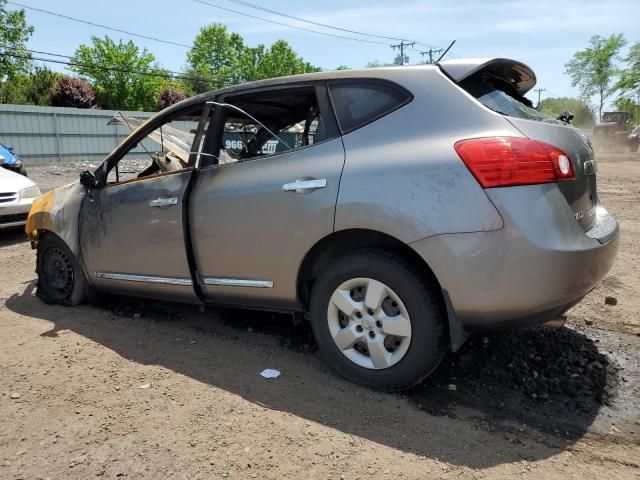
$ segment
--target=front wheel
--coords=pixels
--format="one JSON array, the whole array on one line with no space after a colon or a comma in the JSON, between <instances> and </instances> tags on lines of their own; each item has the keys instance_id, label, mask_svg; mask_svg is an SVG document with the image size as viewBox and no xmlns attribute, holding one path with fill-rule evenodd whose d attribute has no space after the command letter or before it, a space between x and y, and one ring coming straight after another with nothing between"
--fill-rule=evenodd
<instances>
[{"instance_id":1,"label":"front wheel","mask_svg":"<svg viewBox=\"0 0 640 480\"><path fill-rule=\"evenodd\" d=\"M45 234L38 243L36 272L38 276L37 296L47 303L73 306L86 302L88 288L85 277L75 257L63 241L53 234Z\"/></svg>"},{"instance_id":2,"label":"front wheel","mask_svg":"<svg viewBox=\"0 0 640 480\"><path fill-rule=\"evenodd\" d=\"M328 364L348 379L373 388L388 391L404 390L420 382L438 366L446 350L445 315L439 290L436 285L402 258L386 252L374 250L362 250L341 256L315 281L311 297L311 314L313 331L321 352Z\"/></svg>"}]
</instances>

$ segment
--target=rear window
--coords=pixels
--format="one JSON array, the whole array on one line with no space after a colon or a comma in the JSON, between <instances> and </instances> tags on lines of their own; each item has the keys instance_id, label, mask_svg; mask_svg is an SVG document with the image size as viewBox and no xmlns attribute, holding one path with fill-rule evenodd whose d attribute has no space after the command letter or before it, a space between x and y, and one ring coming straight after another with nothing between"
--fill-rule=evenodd
<instances>
[{"instance_id":1,"label":"rear window","mask_svg":"<svg viewBox=\"0 0 640 480\"><path fill-rule=\"evenodd\" d=\"M543 121L554 120L553 117L537 110L533 106L531 101L517 92L510 84L503 79L486 73L482 73L471 76L460 83L461 87L473 96L481 103L488 108L496 112L507 116L526 119Z\"/></svg>"},{"instance_id":2,"label":"rear window","mask_svg":"<svg viewBox=\"0 0 640 480\"><path fill-rule=\"evenodd\" d=\"M345 133L355 130L384 116L399 108L411 100L410 94L401 88L384 83L359 83L344 82L330 85L331 96L341 131Z\"/></svg>"}]
</instances>

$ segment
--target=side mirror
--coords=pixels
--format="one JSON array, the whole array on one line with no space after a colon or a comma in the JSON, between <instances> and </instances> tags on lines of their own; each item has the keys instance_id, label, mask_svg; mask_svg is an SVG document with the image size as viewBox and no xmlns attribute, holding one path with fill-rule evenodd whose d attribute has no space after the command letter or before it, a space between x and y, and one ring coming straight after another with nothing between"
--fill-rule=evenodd
<instances>
[{"instance_id":1,"label":"side mirror","mask_svg":"<svg viewBox=\"0 0 640 480\"><path fill-rule=\"evenodd\" d=\"M80 175L80 183L84 186L88 188L94 188L98 185L97 184L96 178L93 172L86 170L87 171L83 171Z\"/></svg>"},{"instance_id":2,"label":"side mirror","mask_svg":"<svg viewBox=\"0 0 640 480\"><path fill-rule=\"evenodd\" d=\"M9 152L13 153L14 149L14 147L10 146L8 146L6 147Z\"/></svg>"}]
</instances>

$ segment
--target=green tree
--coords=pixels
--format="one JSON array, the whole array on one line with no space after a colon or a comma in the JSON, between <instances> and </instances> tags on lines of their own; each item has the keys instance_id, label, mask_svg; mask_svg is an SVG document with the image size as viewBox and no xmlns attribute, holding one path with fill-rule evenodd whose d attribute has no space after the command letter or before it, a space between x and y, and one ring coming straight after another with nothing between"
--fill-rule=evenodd
<instances>
[{"instance_id":1,"label":"green tree","mask_svg":"<svg viewBox=\"0 0 640 480\"><path fill-rule=\"evenodd\" d=\"M636 123L640 125L640 109L637 104L640 104L640 40L631 46L624 60L627 67L620 72L620 78L617 84L620 94L619 98L616 102L616 108L626 111L634 112L636 116ZM619 107L624 104L625 108Z\"/></svg>"},{"instance_id":2,"label":"green tree","mask_svg":"<svg viewBox=\"0 0 640 480\"><path fill-rule=\"evenodd\" d=\"M623 96L619 96L614 103L614 107L615 111L630 112L633 116L635 125L640 125L640 102L636 99Z\"/></svg>"},{"instance_id":3,"label":"green tree","mask_svg":"<svg viewBox=\"0 0 640 480\"><path fill-rule=\"evenodd\" d=\"M46 106L51 104L51 99L52 89L62 75L45 67L36 66L29 76L25 91L26 103L35 105Z\"/></svg>"},{"instance_id":4,"label":"green tree","mask_svg":"<svg viewBox=\"0 0 640 480\"><path fill-rule=\"evenodd\" d=\"M241 71L242 80L249 81L261 78L267 78L260 75L260 70L264 64L264 59L267 49L262 43L257 46L252 48L246 47L242 53L240 59L240 63L239 67Z\"/></svg>"},{"instance_id":5,"label":"green tree","mask_svg":"<svg viewBox=\"0 0 640 480\"><path fill-rule=\"evenodd\" d=\"M364 68L377 68L384 67L395 66L398 64L392 63L384 63L377 60L375 60L367 63Z\"/></svg>"},{"instance_id":6,"label":"green tree","mask_svg":"<svg viewBox=\"0 0 640 480\"><path fill-rule=\"evenodd\" d=\"M26 93L29 86L29 75L21 72L19 72L6 79L2 86L2 103L15 104L28 104Z\"/></svg>"},{"instance_id":7,"label":"green tree","mask_svg":"<svg viewBox=\"0 0 640 480\"><path fill-rule=\"evenodd\" d=\"M190 67L186 67L182 72L181 76L176 82L176 88L184 91L188 96L192 96L201 93L209 91L217 88L217 82L212 81L210 77L201 76Z\"/></svg>"},{"instance_id":8,"label":"green tree","mask_svg":"<svg viewBox=\"0 0 640 480\"><path fill-rule=\"evenodd\" d=\"M218 87L243 81L241 67L245 46L243 38L237 33L229 33L226 26L221 24L214 24L203 27L195 38L191 49L187 54L187 70L191 76L204 77L211 81L192 81L191 86L196 93L201 93L210 89L211 84Z\"/></svg>"},{"instance_id":9,"label":"green tree","mask_svg":"<svg viewBox=\"0 0 640 480\"><path fill-rule=\"evenodd\" d=\"M70 61L73 65L68 68L89 80L96 94L97 103L103 108L108 109L142 110L151 111L155 109L159 93L171 80L167 73L159 65L152 54L145 49L140 49L131 41L125 42L121 40L117 43L107 36L103 39L93 36L91 40L91 45L80 45Z\"/></svg>"},{"instance_id":10,"label":"green tree","mask_svg":"<svg viewBox=\"0 0 640 480\"><path fill-rule=\"evenodd\" d=\"M570 111L574 116L573 124L580 128L588 128L593 126L595 122L594 118L594 114L590 106L585 101L578 99L565 97L555 98L549 97L542 100L539 105L539 110L552 116L557 117L565 111Z\"/></svg>"},{"instance_id":11,"label":"green tree","mask_svg":"<svg viewBox=\"0 0 640 480\"><path fill-rule=\"evenodd\" d=\"M271 78L297 74L308 73L320 71L320 69L312 65L297 55L289 43L283 40L278 40L267 49L260 51L256 58L256 68L250 80L255 80Z\"/></svg>"},{"instance_id":12,"label":"green tree","mask_svg":"<svg viewBox=\"0 0 640 480\"><path fill-rule=\"evenodd\" d=\"M61 74L52 71L46 67L36 66L31 73L27 74L23 73L18 73L11 78L4 86L4 94L6 103L19 104L27 104L45 106L51 105L51 90L61 76Z\"/></svg>"},{"instance_id":13,"label":"green tree","mask_svg":"<svg viewBox=\"0 0 640 480\"><path fill-rule=\"evenodd\" d=\"M570 76L572 86L580 89L583 99L587 101L593 96L597 94L599 119L601 120L604 102L616 91L614 80L618 72L616 64L620 50L626 43L623 34L614 34L607 38L595 35L590 38L590 47L575 53L570 61L565 64L565 73Z\"/></svg>"},{"instance_id":14,"label":"green tree","mask_svg":"<svg viewBox=\"0 0 640 480\"><path fill-rule=\"evenodd\" d=\"M16 89L15 76L28 73L31 66L31 56L26 48L26 44L35 29L27 24L24 10L16 10L10 11L6 10L6 0L0 0L0 76L3 85L3 102L7 103L12 90ZM14 84L10 85L13 80Z\"/></svg>"},{"instance_id":15,"label":"green tree","mask_svg":"<svg viewBox=\"0 0 640 480\"><path fill-rule=\"evenodd\" d=\"M321 69L312 65L297 55L291 46L285 40L278 40L268 48L261 44L255 47L250 47L246 45L242 36L234 32L229 32L225 26L220 24L213 24L202 28L194 40L193 46L187 55L187 67L184 75L192 78L185 80L192 92L199 93L223 86L242 82L317 71Z\"/></svg>"}]
</instances>

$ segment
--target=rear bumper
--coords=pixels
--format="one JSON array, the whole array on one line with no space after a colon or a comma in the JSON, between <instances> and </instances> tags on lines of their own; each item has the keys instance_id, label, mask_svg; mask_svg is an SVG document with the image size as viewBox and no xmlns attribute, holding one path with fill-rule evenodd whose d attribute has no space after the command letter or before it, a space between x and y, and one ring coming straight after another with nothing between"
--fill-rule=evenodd
<instances>
[{"instance_id":1,"label":"rear bumper","mask_svg":"<svg viewBox=\"0 0 640 480\"><path fill-rule=\"evenodd\" d=\"M17 227L20 226L25 225L27 217L33 201L33 197L28 199L22 199L9 203L0 205L0 230Z\"/></svg>"},{"instance_id":2,"label":"rear bumper","mask_svg":"<svg viewBox=\"0 0 640 480\"><path fill-rule=\"evenodd\" d=\"M556 185L538 185L534 186L488 190L487 193L503 217L505 226L499 231L440 235L410 244L427 262L440 282L442 288L448 291L456 318L467 328L495 326L524 326L544 323L556 318L578 302L597 285L610 269L615 259L619 240L619 228L616 220L600 207L598 222L592 231L585 233L575 219L571 210Z\"/></svg>"}]
</instances>

